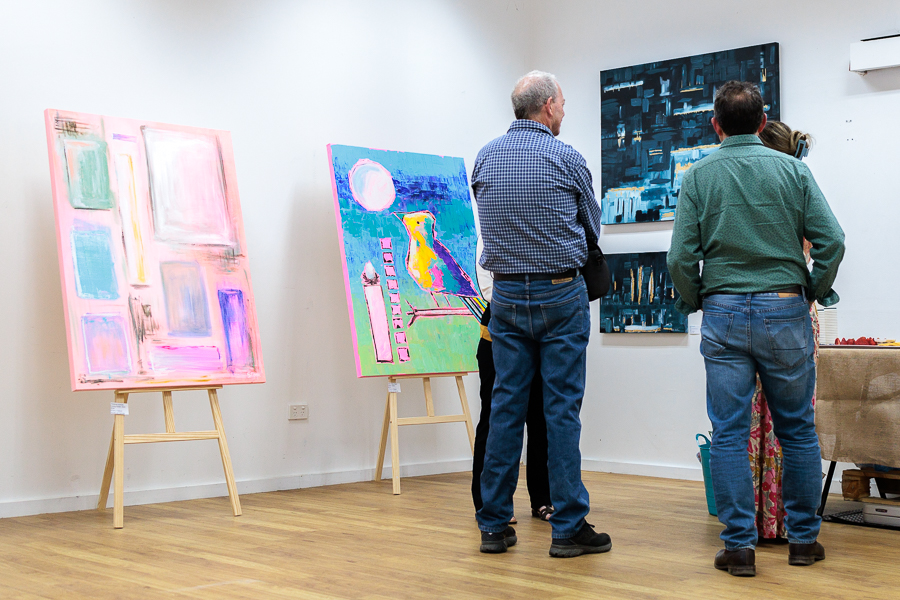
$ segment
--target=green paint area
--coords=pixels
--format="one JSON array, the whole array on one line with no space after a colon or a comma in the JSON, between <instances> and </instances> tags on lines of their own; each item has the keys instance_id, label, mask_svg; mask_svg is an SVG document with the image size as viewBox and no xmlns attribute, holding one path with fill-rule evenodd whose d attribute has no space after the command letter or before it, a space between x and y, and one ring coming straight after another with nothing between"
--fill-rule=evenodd
<instances>
[{"instance_id":1,"label":"green paint area","mask_svg":"<svg viewBox=\"0 0 900 600\"><path fill-rule=\"evenodd\" d=\"M114 207L114 202L110 187L107 154L107 143L97 140L69 139L63 141L70 203L74 208L89 209L110 209Z\"/></svg>"},{"instance_id":2,"label":"green paint area","mask_svg":"<svg viewBox=\"0 0 900 600\"><path fill-rule=\"evenodd\" d=\"M410 354L410 362L400 362L396 343L392 344L394 363L379 363L375 361L373 341L368 321L365 300L356 295L354 299L354 314L356 318L357 346L364 376L387 376L391 375L466 372L477 371L476 351L480 336L480 324L471 314L436 317L419 317L408 327L411 316L405 302L403 318ZM451 298L452 307L464 308L464 304L456 298ZM418 308L434 308L433 302L430 307L426 305ZM392 338L397 330L391 327Z\"/></svg>"}]
</instances>

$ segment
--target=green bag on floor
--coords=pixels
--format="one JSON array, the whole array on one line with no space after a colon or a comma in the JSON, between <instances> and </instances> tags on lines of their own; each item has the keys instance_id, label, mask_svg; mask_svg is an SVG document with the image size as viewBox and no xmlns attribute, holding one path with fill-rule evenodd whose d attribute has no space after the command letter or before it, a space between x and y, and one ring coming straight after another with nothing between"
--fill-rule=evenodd
<instances>
[{"instance_id":1,"label":"green bag on floor","mask_svg":"<svg viewBox=\"0 0 900 600\"><path fill-rule=\"evenodd\" d=\"M699 446L700 451L699 453L705 489L708 511L710 515L717 516L713 487L710 469L710 450L711 442L707 436L699 432L696 436ZM700 438L704 439L705 443L699 443Z\"/></svg>"}]
</instances>

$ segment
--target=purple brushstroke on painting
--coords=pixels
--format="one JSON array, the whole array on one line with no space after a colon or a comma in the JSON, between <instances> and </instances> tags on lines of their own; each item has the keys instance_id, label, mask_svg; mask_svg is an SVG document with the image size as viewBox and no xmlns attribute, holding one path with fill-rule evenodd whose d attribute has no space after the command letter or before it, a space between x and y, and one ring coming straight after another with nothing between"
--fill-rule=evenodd
<instances>
[{"instance_id":1,"label":"purple brushstroke on painting","mask_svg":"<svg viewBox=\"0 0 900 600\"><path fill-rule=\"evenodd\" d=\"M226 339L226 362L229 370L253 366L253 359L250 344L250 340L242 291L234 289L222 289L218 291L218 296Z\"/></svg>"},{"instance_id":2,"label":"purple brushstroke on painting","mask_svg":"<svg viewBox=\"0 0 900 600\"><path fill-rule=\"evenodd\" d=\"M131 367L128 352L128 346L123 317L115 315L85 314L82 318L82 326L88 370L91 375L122 375L131 372Z\"/></svg>"},{"instance_id":3,"label":"purple brushstroke on painting","mask_svg":"<svg viewBox=\"0 0 900 600\"><path fill-rule=\"evenodd\" d=\"M118 140L130 142L137 142L137 138L135 136L131 136L123 134L113 133L113 139Z\"/></svg>"},{"instance_id":4,"label":"purple brushstroke on painting","mask_svg":"<svg viewBox=\"0 0 900 600\"><path fill-rule=\"evenodd\" d=\"M220 348L212 346L178 346L162 345L150 347L149 356L150 369L156 372L190 372L205 373L216 372L222 369Z\"/></svg>"}]
</instances>

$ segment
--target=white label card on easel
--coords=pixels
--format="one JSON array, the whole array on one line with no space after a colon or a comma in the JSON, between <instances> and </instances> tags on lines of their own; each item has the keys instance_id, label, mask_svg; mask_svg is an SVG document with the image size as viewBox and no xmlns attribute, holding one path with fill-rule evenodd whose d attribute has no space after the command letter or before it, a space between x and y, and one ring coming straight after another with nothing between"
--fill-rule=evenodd
<instances>
[{"instance_id":1,"label":"white label card on easel","mask_svg":"<svg viewBox=\"0 0 900 600\"><path fill-rule=\"evenodd\" d=\"M388 392L391 393L400 393L401 391L401 387L399 382L388 382Z\"/></svg>"},{"instance_id":2,"label":"white label card on easel","mask_svg":"<svg viewBox=\"0 0 900 600\"><path fill-rule=\"evenodd\" d=\"M129 413L128 404L126 403L111 402L110 407L110 414L115 415L128 415Z\"/></svg>"}]
</instances>

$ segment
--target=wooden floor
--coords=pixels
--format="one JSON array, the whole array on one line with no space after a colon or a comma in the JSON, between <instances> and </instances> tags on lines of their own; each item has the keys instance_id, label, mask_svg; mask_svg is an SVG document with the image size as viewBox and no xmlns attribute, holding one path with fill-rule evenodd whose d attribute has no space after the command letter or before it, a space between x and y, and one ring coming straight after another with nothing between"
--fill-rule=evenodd
<instances>
[{"instance_id":1,"label":"wooden floor","mask_svg":"<svg viewBox=\"0 0 900 600\"><path fill-rule=\"evenodd\" d=\"M86 511L0 520L0 599L66 598L189 598L206 599L351 598L368 599L445 598L465 599L664 598L686 599L769 598L897 598L900 591L900 532L825 523L820 536L829 558L811 567L788 567L786 546L762 547L757 550L758 577L751 579L733 577L712 568L713 555L721 547L718 521L706 513L702 483L619 475L584 473L593 508L589 520L611 535L614 548L606 554L556 560L549 557L550 525L531 518L523 483L516 498L519 544L502 556L478 553L479 536L470 499L468 473L403 479L403 495L392 496L390 480L242 496L244 516L233 518L227 497L126 508L124 530L113 530L111 512Z\"/></svg>"}]
</instances>

